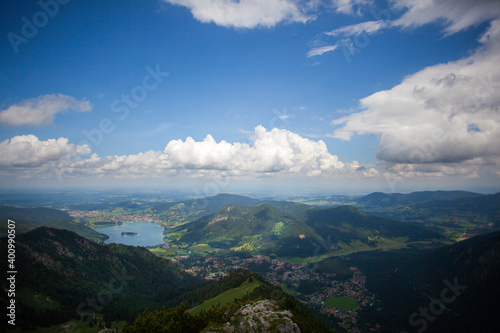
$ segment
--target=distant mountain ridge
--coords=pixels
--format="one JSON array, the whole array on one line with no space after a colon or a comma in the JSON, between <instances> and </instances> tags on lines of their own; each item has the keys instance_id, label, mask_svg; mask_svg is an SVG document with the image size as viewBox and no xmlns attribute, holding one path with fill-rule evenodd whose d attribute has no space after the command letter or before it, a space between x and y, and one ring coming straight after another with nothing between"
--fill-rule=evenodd
<instances>
[{"instance_id":1,"label":"distant mountain ridge","mask_svg":"<svg viewBox=\"0 0 500 333\"><path fill-rule=\"evenodd\" d=\"M66 212L60 210L49 208L42 207L32 208L25 208L13 206L0 206L0 220L4 220L8 219L15 220L26 220L36 222L49 222L58 219L71 219L70 215Z\"/></svg>"},{"instance_id":2,"label":"distant mountain ridge","mask_svg":"<svg viewBox=\"0 0 500 333\"><path fill-rule=\"evenodd\" d=\"M433 208L437 209L438 208L443 210L452 209L472 212L494 216L497 215L500 219L500 193L495 194L467 197L455 199L444 201L434 202L436 201L420 203L415 206L418 208L427 208L425 209Z\"/></svg>"},{"instance_id":3,"label":"distant mountain ridge","mask_svg":"<svg viewBox=\"0 0 500 333\"><path fill-rule=\"evenodd\" d=\"M86 237L97 242L102 242L109 238L108 236L100 233L80 223L75 222L71 216L66 212L60 210L42 207L36 208L26 208L11 206L0 206L0 235L7 235L7 223L8 219L16 221L16 231L18 235L40 227L45 226L53 228L69 230L73 231L84 237Z\"/></svg>"},{"instance_id":4,"label":"distant mountain ridge","mask_svg":"<svg viewBox=\"0 0 500 333\"><path fill-rule=\"evenodd\" d=\"M261 202L260 200L244 196L238 195L222 193L217 195L187 200L179 202L160 204L152 207L152 211L159 212L165 209L168 209L176 205L181 204L192 210L203 211L207 214L211 214L214 213L225 206L229 204L237 205L254 206Z\"/></svg>"},{"instance_id":5,"label":"distant mountain ridge","mask_svg":"<svg viewBox=\"0 0 500 333\"><path fill-rule=\"evenodd\" d=\"M372 249L381 246L393 246L397 243L414 242L426 240L438 240L442 238L438 233L414 225L373 216L358 209L350 206L344 206L332 208L312 208L296 214L288 214L266 204L253 207L234 205L229 205L213 214L202 217L196 221L179 226L166 232L172 239L189 243L208 243L211 247L251 252L257 254L305 257L317 255L337 250L342 251L354 251L361 248Z\"/></svg>"},{"instance_id":6,"label":"distant mountain ridge","mask_svg":"<svg viewBox=\"0 0 500 333\"><path fill-rule=\"evenodd\" d=\"M179 222L191 222L202 217L215 213L222 208L229 205L238 205L252 207L260 205L268 205L279 209L286 213L294 213L301 212L310 208L310 206L304 204L285 201L263 201L245 196L230 194L218 194L218 195L201 198L187 200L179 202L172 202L155 205L150 209L155 213L159 215L168 222L178 223Z\"/></svg>"},{"instance_id":7,"label":"distant mountain ridge","mask_svg":"<svg viewBox=\"0 0 500 333\"><path fill-rule=\"evenodd\" d=\"M416 192L408 194L395 194L373 193L357 200L359 207L374 215L412 223L417 223L431 229L442 232L450 240L455 241L481 234L493 232L500 229L500 193L486 195L461 191L429 191L425 192Z\"/></svg>"},{"instance_id":8,"label":"distant mountain ridge","mask_svg":"<svg viewBox=\"0 0 500 333\"><path fill-rule=\"evenodd\" d=\"M396 193L389 193L375 192L365 196L357 200L358 204L365 205L382 205L386 206L399 205L405 205L442 200L453 200L467 198L472 198L483 197L484 195L476 193L456 190L457 191L427 191L413 192L408 194Z\"/></svg>"}]
</instances>

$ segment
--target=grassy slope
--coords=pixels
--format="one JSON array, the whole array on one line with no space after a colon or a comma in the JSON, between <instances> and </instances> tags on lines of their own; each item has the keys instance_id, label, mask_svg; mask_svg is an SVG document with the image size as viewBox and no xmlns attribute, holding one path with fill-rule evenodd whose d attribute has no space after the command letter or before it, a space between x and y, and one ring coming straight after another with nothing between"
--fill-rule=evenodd
<instances>
[{"instance_id":1,"label":"grassy slope","mask_svg":"<svg viewBox=\"0 0 500 333\"><path fill-rule=\"evenodd\" d=\"M235 299L240 298L252 292L256 288L263 285L260 281L256 281L250 282L247 281L238 287L228 290L214 297L195 307L190 311L193 313L197 313L202 311L207 310L214 306L224 306L234 301Z\"/></svg>"}]
</instances>

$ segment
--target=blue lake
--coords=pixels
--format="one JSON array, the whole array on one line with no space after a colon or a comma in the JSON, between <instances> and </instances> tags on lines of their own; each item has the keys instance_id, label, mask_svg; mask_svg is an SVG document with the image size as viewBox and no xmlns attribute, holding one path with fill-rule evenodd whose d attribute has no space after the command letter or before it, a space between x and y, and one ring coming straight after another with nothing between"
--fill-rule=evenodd
<instances>
[{"instance_id":1,"label":"blue lake","mask_svg":"<svg viewBox=\"0 0 500 333\"><path fill-rule=\"evenodd\" d=\"M118 243L135 246L153 246L163 244L163 227L155 223L147 222L127 222L120 225L100 227L94 229L98 232L108 235L110 238L105 241L105 243ZM138 233L135 235L122 235L122 232L131 232Z\"/></svg>"}]
</instances>

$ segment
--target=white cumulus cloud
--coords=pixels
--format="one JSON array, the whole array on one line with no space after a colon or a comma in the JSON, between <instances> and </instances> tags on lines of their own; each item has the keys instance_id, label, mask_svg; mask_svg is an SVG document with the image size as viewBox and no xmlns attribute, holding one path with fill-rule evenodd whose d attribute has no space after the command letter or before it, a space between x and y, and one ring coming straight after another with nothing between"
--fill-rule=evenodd
<instances>
[{"instance_id":1,"label":"white cumulus cloud","mask_svg":"<svg viewBox=\"0 0 500 333\"><path fill-rule=\"evenodd\" d=\"M304 23L314 18L306 13L308 4L300 5L299 1L291 0L191 0L163 0L168 3L187 7L191 12L194 18L204 23L208 23L212 22L218 25L226 27L243 28L268 27L272 27L282 22L300 22Z\"/></svg>"},{"instance_id":2,"label":"white cumulus cloud","mask_svg":"<svg viewBox=\"0 0 500 333\"><path fill-rule=\"evenodd\" d=\"M333 136L348 141L356 134L376 134L380 141L377 157L385 162L401 164L425 164L429 163L448 164L448 168L454 163L465 166L489 165L500 158L500 79L500 20L495 20L481 38L483 45L472 55L460 60L429 67L407 77L398 85L389 90L378 92L361 100L360 104L362 111L334 120L333 124L339 126L335 131ZM399 168L416 172L423 167ZM464 173L457 166L453 166L455 173ZM441 166L439 172L451 171Z\"/></svg>"},{"instance_id":3,"label":"white cumulus cloud","mask_svg":"<svg viewBox=\"0 0 500 333\"><path fill-rule=\"evenodd\" d=\"M90 153L90 148L86 145L78 145L70 144L68 138L50 139L43 141L39 140L35 135L23 135L11 138L0 143L0 166L3 168L33 168L40 167L47 164L64 160L82 154L86 154Z\"/></svg>"},{"instance_id":4,"label":"white cumulus cloud","mask_svg":"<svg viewBox=\"0 0 500 333\"><path fill-rule=\"evenodd\" d=\"M361 174L372 178L374 170L368 172L355 161L348 163L341 162L336 155L330 154L324 141L314 141L289 131L276 128L268 131L263 126L257 126L252 137L252 144L236 142L232 143L223 140L218 142L209 134L200 142L189 137L185 140L173 140L168 143L163 151L148 151L138 154L100 157L92 153L87 145L77 146L68 143L68 139L63 138L43 141L32 135L16 137L0 143L0 165L4 170L3 175L21 175L25 177L38 177L43 173L54 173L73 177L81 175L94 175L116 177L160 177L175 175L201 177L207 175L233 176L246 178L282 175L291 175L301 177L334 177L341 174L348 175L358 171L366 171Z\"/></svg>"},{"instance_id":5,"label":"white cumulus cloud","mask_svg":"<svg viewBox=\"0 0 500 333\"><path fill-rule=\"evenodd\" d=\"M274 129L268 132L263 126L257 126L253 138L253 145L242 143L230 143L223 141L217 143L210 134L202 142L197 142L188 137L185 141L177 140L169 142L162 155L163 163L170 168L227 170L237 173L245 172L258 173L273 173L280 172L285 173L302 174L310 176L342 170L345 164L340 162L336 156L329 153L326 144L322 141L313 141L286 130Z\"/></svg>"},{"instance_id":6,"label":"white cumulus cloud","mask_svg":"<svg viewBox=\"0 0 500 333\"><path fill-rule=\"evenodd\" d=\"M56 114L72 110L79 112L87 112L92 110L93 106L88 100L77 100L73 97L61 94L52 94L50 95L43 95L36 98L25 100L6 109L0 112L0 123L9 126L40 126L53 124L54 118Z\"/></svg>"}]
</instances>

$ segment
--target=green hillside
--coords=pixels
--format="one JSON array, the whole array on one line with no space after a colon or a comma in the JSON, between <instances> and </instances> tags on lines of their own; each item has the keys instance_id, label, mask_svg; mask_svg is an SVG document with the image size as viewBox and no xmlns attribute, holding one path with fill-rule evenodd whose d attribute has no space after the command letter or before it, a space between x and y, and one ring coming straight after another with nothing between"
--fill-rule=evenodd
<instances>
[{"instance_id":1,"label":"green hillside","mask_svg":"<svg viewBox=\"0 0 500 333\"><path fill-rule=\"evenodd\" d=\"M216 213L167 231L168 238L175 242L208 244L212 248L217 248L236 251L246 251L254 254L275 255L279 257L298 257L303 258L317 256L338 255L360 251L379 249L403 248L409 245L416 246L429 246L444 239L440 234L415 225L374 216L350 206L344 206L333 208L312 208L295 215L288 214L268 205L263 204L253 207L230 205L225 207Z\"/></svg>"},{"instance_id":2,"label":"green hillside","mask_svg":"<svg viewBox=\"0 0 500 333\"><path fill-rule=\"evenodd\" d=\"M409 316L420 308L429 308L431 299L435 299L446 306L446 311L439 310L426 331L433 332L496 332L498 328L497 314L500 291L497 284L500 279L500 231L478 236L444 247L423 251L395 251L381 252L377 251L354 254L350 256L350 261L362 270L367 276L367 288L377 294L384 307L368 308L362 315L363 320L374 320L380 323L387 332L410 331L413 325L415 330L424 328L421 324L409 325ZM414 323L422 323L422 312L415 312L419 315L414 317Z\"/></svg>"},{"instance_id":3,"label":"green hillside","mask_svg":"<svg viewBox=\"0 0 500 333\"><path fill-rule=\"evenodd\" d=\"M199 285L201 281L187 274L172 262L155 256L146 249L118 244L100 245L69 231L42 227L18 236L16 240L16 268L18 272L16 283L18 288L22 288L27 294L34 293L42 295L61 307L48 314L44 312L43 316L57 321L62 311L74 317L76 309L85 316L93 312L103 313L110 320L126 319L146 307L159 308L161 304ZM33 312L30 324L37 322L42 314L40 307L35 303L26 302L19 304L20 311ZM93 305L98 294L106 294L106 299ZM0 249L7 253L6 239L1 239ZM7 272L6 261L2 261L1 268L3 272ZM5 288L6 280L2 279L1 285ZM20 317L19 321L27 320L27 317ZM94 298L91 303L86 300Z\"/></svg>"},{"instance_id":4,"label":"green hillside","mask_svg":"<svg viewBox=\"0 0 500 333\"><path fill-rule=\"evenodd\" d=\"M47 208L25 208L10 206L0 206L0 237L7 235L7 223L8 219L16 221L16 233L21 234L43 226L59 229L63 229L73 231L82 236L97 242L104 242L109 237L73 220L66 212L55 209Z\"/></svg>"},{"instance_id":5,"label":"green hillside","mask_svg":"<svg viewBox=\"0 0 500 333\"><path fill-rule=\"evenodd\" d=\"M435 201L423 203L416 205L415 208L420 209L429 209L434 212L439 210L442 215L453 211L468 212L474 214L479 214L483 216L488 216L500 220L500 193L495 193L497 194L485 195L477 197L471 197L442 201Z\"/></svg>"},{"instance_id":6,"label":"green hillside","mask_svg":"<svg viewBox=\"0 0 500 333\"><path fill-rule=\"evenodd\" d=\"M254 289L258 287L264 285L259 281L248 281L235 288L229 289L214 297L191 309L191 313L197 313L202 311L206 311L215 306L218 307L223 307L239 298L241 298L248 294L252 293Z\"/></svg>"},{"instance_id":7,"label":"green hillside","mask_svg":"<svg viewBox=\"0 0 500 333\"><path fill-rule=\"evenodd\" d=\"M258 253L299 256L313 253L316 239L321 237L304 223L294 217L268 205L261 205L254 207L228 205L216 213L202 218L196 221L174 229L173 233L181 234L178 241L191 243L195 242L208 244L214 248L222 248L227 250L246 251L257 254Z\"/></svg>"}]
</instances>

